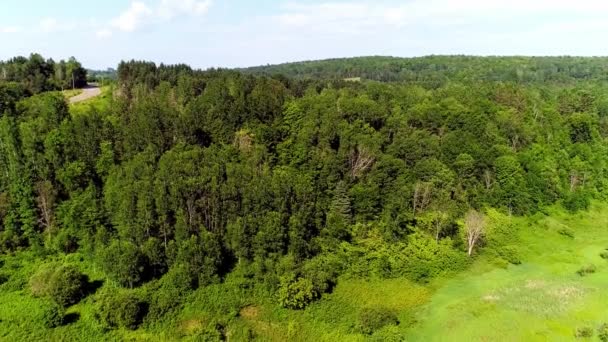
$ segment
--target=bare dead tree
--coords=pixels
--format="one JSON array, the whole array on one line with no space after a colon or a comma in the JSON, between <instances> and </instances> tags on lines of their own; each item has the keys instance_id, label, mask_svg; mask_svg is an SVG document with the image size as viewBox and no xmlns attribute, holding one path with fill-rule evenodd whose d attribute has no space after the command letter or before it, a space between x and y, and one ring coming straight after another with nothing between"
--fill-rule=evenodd
<instances>
[{"instance_id":1,"label":"bare dead tree","mask_svg":"<svg viewBox=\"0 0 608 342\"><path fill-rule=\"evenodd\" d=\"M351 151L349 159L350 167L350 173L352 178L355 179L359 177L372 166L375 161L375 158L367 148L358 146Z\"/></svg>"},{"instance_id":2,"label":"bare dead tree","mask_svg":"<svg viewBox=\"0 0 608 342\"><path fill-rule=\"evenodd\" d=\"M491 171L489 170L485 170L483 177L486 188L486 189L490 189L493 183Z\"/></svg>"},{"instance_id":3,"label":"bare dead tree","mask_svg":"<svg viewBox=\"0 0 608 342\"><path fill-rule=\"evenodd\" d=\"M421 211L427 208L431 201L433 188L431 183L425 182L417 182L414 187L413 202L413 214L415 215L417 211Z\"/></svg>"},{"instance_id":4,"label":"bare dead tree","mask_svg":"<svg viewBox=\"0 0 608 342\"><path fill-rule=\"evenodd\" d=\"M236 133L233 143L233 145L241 151L243 152L247 152L251 151L253 144L253 139L252 134L251 134L245 130L241 130Z\"/></svg>"},{"instance_id":5,"label":"bare dead tree","mask_svg":"<svg viewBox=\"0 0 608 342\"><path fill-rule=\"evenodd\" d=\"M47 234L50 238L54 227L54 209L56 197L56 192L53 188L52 184L48 181L44 181L36 183L36 191L38 195L36 198L36 201L39 213L39 217L38 222L43 229Z\"/></svg>"},{"instance_id":6,"label":"bare dead tree","mask_svg":"<svg viewBox=\"0 0 608 342\"><path fill-rule=\"evenodd\" d=\"M475 210L470 210L465 216L465 227L466 237L468 249L468 255L471 256L473 252L475 246L484 235L485 233L485 216L481 213Z\"/></svg>"},{"instance_id":7,"label":"bare dead tree","mask_svg":"<svg viewBox=\"0 0 608 342\"><path fill-rule=\"evenodd\" d=\"M577 172L573 170L573 171L570 172L570 191L573 192L576 188L580 182L580 178Z\"/></svg>"},{"instance_id":8,"label":"bare dead tree","mask_svg":"<svg viewBox=\"0 0 608 342\"><path fill-rule=\"evenodd\" d=\"M440 234L447 222L449 217L447 213L443 211L438 211L435 218L435 235L436 241L439 241L439 236Z\"/></svg>"}]
</instances>

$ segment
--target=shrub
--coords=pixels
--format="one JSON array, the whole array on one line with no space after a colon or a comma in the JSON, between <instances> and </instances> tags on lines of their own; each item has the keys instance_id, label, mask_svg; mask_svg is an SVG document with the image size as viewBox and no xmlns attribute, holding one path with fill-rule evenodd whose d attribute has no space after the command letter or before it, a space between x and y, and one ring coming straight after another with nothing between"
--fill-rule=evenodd
<instances>
[{"instance_id":1,"label":"shrub","mask_svg":"<svg viewBox=\"0 0 608 342\"><path fill-rule=\"evenodd\" d=\"M608 259L608 250L607 250L605 251L604 251L600 253L600 257L604 259Z\"/></svg>"},{"instance_id":2,"label":"shrub","mask_svg":"<svg viewBox=\"0 0 608 342\"><path fill-rule=\"evenodd\" d=\"M398 319L395 313L387 308L379 307L374 307L370 308L366 308L361 311L359 315L359 328L362 333L367 334L371 334L377 330L388 325L398 325L399 323Z\"/></svg>"},{"instance_id":3,"label":"shrub","mask_svg":"<svg viewBox=\"0 0 608 342\"><path fill-rule=\"evenodd\" d=\"M330 292L335 285L336 284L338 275L342 267L339 260L334 255L322 255L309 260L304 265L302 275L306 278L311 280L313 284L315 292L319 294Z\"/></svg>"},{"instance_id":4,"label":"shrub","mask_svg":"<svg viewBox=\"0 0 608 342\"><path fill-rule=\"evenodd\" d=\"M145 305L138 298L131 294L106 294L101 297L100 302L97 308L96 315L97 319L106 327L111 329L120 327L130 329L136 329L145 315Z\"/></svg>"},{"instance_id":5,"label":"shrub","mask_svg":"<svg viewBox=\"0 0 608 342\"><path fill-rule=\"evenodd\" d=\"M37 297L48 296L58 304L64 306L68 306L76 303L84 297L88 280L86 276L79 271L78 267L72 265L58 266L55 264L46 264L40 268L38 272L31 277L29 283L31 294Z\"/></svg>"},{"instance_id":6,"label":"shrub","mask_svg":"<svg viewBox=\"0 0 608 342\"><path fill-rule=\"evenodd\" d=\"M296 279L292 276L286 276L281 279L281 283L278 292L279 302L283 307L293 309L303 309L312 301L317 298L317 294L314 288L314 286L311 280L304 278L300 278Z\"/></svg>"},{"instance_id":7,"label":"shrub","mask_svg":"<svg viewBox=\"0 0 608 342\"><path fill-rule=\"evenodd\" d=\"M583 276L590 274L592 274L596 272L596 268L595 265L591 264L580 268L577 272L577 274L582 277Z\"/></svg>"},{"instance_id":8,"label":"shrub","mask_svg":"<svg viewBox=\"0 0 608 342\"><path fill-rule=\"evenodd\" d=\"M57 249L62 252L67 254L72 253L78 250L79 246L79 242L77 237L72 234L69 230L60 230L60 231L55 239L55 245Z\"/></svg>"},{"instance_id":9,"label":"shrub","mask_svg":"<svg viewBox=\"0 0 608 342\"><path fill-rule=\"evenodd\" d=\"M588 209L590 205L590 194L582 190L578 190L570 193L565 198L563 202L564 207L571 212L575 212Z\"/></svg>"},{"instance_id":10,"label":"shrub","mask_svg":"<svg viewBox=\"0 0 608 342\"><path fill-rule=\"evenodd\" d=\"M54 272L50 279L49 286L49 294L51 298L61 305L66 306L74 304L81 300L84 297L86 288L88 281L87 277L81 273L77 267L73 265L67 265L59 268Z\"/></svg>"},{"instance_id":11,"label":"shrub","mask_svg":"<svg viewBox=\"0 0 608 342\"><path fill-rule=\"evenodd\" d=\"M107 275L113 280L117 282L122 286L131 288L138 285L142 282L146 267L146 262L145 258L137 246L129 242L123 241L114 241L111 245L104 250L100 256L102 266Z\"/></svg>"},{"instance_id":12,"label":"shrub","mask_svg":"<svg viewBox=\"0 0 608 342\"><path fill-rule=\"evenodd\" d=\"M45 327L50 328L60 327L64 323L65 311L64 307L60 305L53 301L49 301L43 308L41 320Z\"/></svg>"},{"instance_id":13,"label":"shrub","mask_svg":"<svg viewBox=\"0 0 608 342\"><path fill-rule=\"evenodd\" d=\"M606 324L602 324L598 329L598 337L600 341L604 342L608 342L608 324L604 323Z\"/></svg>"},{"instance_id":14,"label":"shrub","mask_svg":"<svg viewBox=\"0 0 608 342\"><path fill-rule=\"evenodd\" d=\"M578 327L575 332L575 337L578 338L588 338L593 336L593 329L589 327Z\"/></svg>"},{"instance_id":15,"label":"shrub","mask_svg":"<svg viewBox=\"0 0 608 342\"><path fill-rule=\"evenodd\" d=\"M501 248L500 248L498 252L501 258L502 258L507 261L511 264L516 265L520 265L521 263L517 249L513 246L505 246Z\"/></svg>"},{"instance_id":16,"label":"shrub","mask_svg":"<svg viewBox=\"0 0 608 342\"><path fill-rule=\"evenodd\" d=\"M558 234L565 236L572 239L575 237L573 231L567 228L562 228L558 230Z\"/></svg>"},{"instance_id":17,"label":"shrub","mask_svg":"<svg viewBox=\"0 0 608 342\"><path fill-rule=\"evenodd\" d=\"M390 246L390 249L386 252L391 263L391 275L394 277L404 276L411 280L415 281L424 282L443 273L457 271L464 269L469 261L465 254L455 250L452 246L452 241L448 238L439 241L417 234L409 235L407 244L400 243Z\"/></svg>"},{"instance_id":18,"label":"shrub","mask_svg":"<svg viewBox=\"0 0 608 342\"><path fill-rule=\"evenodd\" d=\"M180 306L182 297L194 288L195 280L195 275L191 274L188 267L180 264L176 264L160 279L160 287L155 291L153 293L150 304L149 312L147 318L151 321L155 321L160 319L165 315Z\"/></svg>"},{"instance_id":19,"label":"shrub","mask_svg":"<svg viewBox=\"0 0 608 342\"><path fill-rule=\"evenodd\" d=\"M58 264L43 264L39 269L29 280L29 286L31 293L34 297L38 297L47 296L50 294L50 282L53 275L58 267Z\"/></svg>"}]
</instances>

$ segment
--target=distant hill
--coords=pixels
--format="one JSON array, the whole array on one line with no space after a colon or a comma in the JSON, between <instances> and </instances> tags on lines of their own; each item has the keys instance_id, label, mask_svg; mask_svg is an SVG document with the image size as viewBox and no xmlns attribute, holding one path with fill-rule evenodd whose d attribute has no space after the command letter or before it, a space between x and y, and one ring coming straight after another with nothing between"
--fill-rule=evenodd
<instances>
[{"instance_id":1,"label":"distant hill","mask_svg":"<svg viewBox=\"0 0 608 342\"><path fill-rule=\"evenodd\" d=\"M424 83L430 85L440 85L449 80L460 81L501 81L527 83L548 82L568 83L577 80L608 80L608 57L501 57L481 57L457 55L459 56L431 56L411 58L377 56L331 59L260 66L241 69L242 72L261 75L272 75L281 74L288 77L304 79L358 79L388 82Z\"/></svg>"}]
</instances>

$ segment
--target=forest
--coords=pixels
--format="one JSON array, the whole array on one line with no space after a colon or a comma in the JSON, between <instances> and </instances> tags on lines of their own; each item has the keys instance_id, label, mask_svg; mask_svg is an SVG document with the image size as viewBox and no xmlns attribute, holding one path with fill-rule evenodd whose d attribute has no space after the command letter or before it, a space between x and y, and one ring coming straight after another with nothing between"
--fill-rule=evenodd
<instances>
[{"instance_id":1,"label":"forest","mask_svg":"<svg viewBox=\"0 0 608 342\"><path fill-rule=\"evenodd\" d=\"M480 263L502 269L516 269L528 259L522 234L544 234L532 226L553 217L577 217L597 209L608 197L608 107L607 58L433 56L417 58L370 57L307 62L242 69L197 70L185 65L163 65L142 61L122 61L102 96L79 106L69 106L61 90L86 86L87 72L75 58L57 63L35 54L0 62L0 301L11 304L0 309L0 339L105 340L328 340L400 340L419 326L420 304L398 309L382 302L366 306L329 305L349 288L369 294L384 289L404 303L426 302L436 283L476 269ZM576 229L563 224L555 229L560 238L579 237ZM581 276L597 271L581 268Z\"/></svg>"}]
</instances>

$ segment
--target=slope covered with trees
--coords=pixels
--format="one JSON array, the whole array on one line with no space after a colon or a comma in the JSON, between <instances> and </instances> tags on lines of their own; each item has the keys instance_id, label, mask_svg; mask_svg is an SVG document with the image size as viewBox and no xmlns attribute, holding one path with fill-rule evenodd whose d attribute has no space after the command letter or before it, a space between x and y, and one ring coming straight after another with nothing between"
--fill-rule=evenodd
<instances>
[{"instance_id":1,"label":"slope covered with trees","mask_svg":"<svg viewBox=\"0 0 608 342\"><path fill-rule=\"evenodd\" d=\"M200 333L225 339L227 327L244 304L268 301L291 310L303 309L332 291L340 279L405 279L423 284L443 274L465 270L474 256L485 253L505 263L519 264L516 236L501 219L510 215L530 215L558 202L572 212L586 209L592 199L605 199L608 194L608 166L605 159L608 133L608 91L597 59L439 58L426 60L395 60L434 66L431 78L440 77L442 81L434 84L330 81L323 79L350 76L331 69L319 71L319 79L308 79L299 71L292 76L259 76L232 70L196 71L185 65L169 66L133 61L119 64L118 83L107 106L73 114L58 93L41 93L30 97L14 90L16 84L0 84L0 250L9 266L0 267L1 291L18 291L54 300L44 318L63 316L62 310L82 300L92 305L100 336L114 329L152 329L180 311L189 295L220 288L226 298L238 297L230 308L217 308L216 321ZM502 78L504 70L515 70L531 62L556 68L546 83L521 83ZM74 266L52 267L57 260L76 260L104 283L100 290ZM362 318L373 332L376 320L392 322L391 314L372 311ZM18 271L13 258L35 259L33 268ZM424 70L394 71L399 77L408 74L425 79ZM591 69L589 76L575 76L574 68ZM48 319L50 325L62 325L64 320Z\"/></svg>"},{"instance_id":2,"label":"slope covered with trees","mask_svg":"<svg viewBox=\"0 0 608 342\"><path fill-rule=\"evenodd\" d=\"M439 87L449 82L496 81L530 84L534 83L538 84L547 82L572 83L579 81L607 80L608 57L526 57L522 56L508 57L440 56L405 58L376 56L320 60L262 66L242 69L245 73L265 75L281 74L292 78L309 79L338 79L359 78L387 82L404 82L430 87Z\"/></svg>"}]
</instances>

